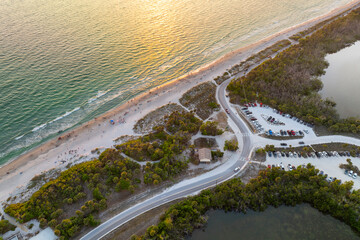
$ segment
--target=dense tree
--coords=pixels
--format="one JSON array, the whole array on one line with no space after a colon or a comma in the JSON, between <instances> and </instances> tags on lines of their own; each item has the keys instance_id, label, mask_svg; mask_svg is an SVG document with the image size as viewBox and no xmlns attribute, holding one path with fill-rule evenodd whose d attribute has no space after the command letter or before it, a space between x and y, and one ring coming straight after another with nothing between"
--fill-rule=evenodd
<instances>
[{"instance_id":1,"label":"dense tree","mask_svg":"<svg viewBox=\"0 0 360 240\"><path fill-rule=\"evenodd\" d=\"M220 129L218 129L218 123L213 121L208 121L204 123L203 123L200 128L200 131L202 135L208 135L213 136L220 135L224 132Z\"/></svg>"},{"instance_id":2,"label":"dense tree","mask_svg":"<svg viewBox=\"0 0 360 240\"><path fill-rule=\"evenodd\" d=\"M328 64L325 59L326 54L333 53L359 40L360 32L360 9L356 9L347 15L339 18L321 28L306 38L300 39L299 44L290 47L279 54L275 58L267 60L251 71L245 76L230 83L228 87L230 94L231 101L235 103L244 103L256 100L267 104L283 112L289 113L305 121L318 125L324 125L330 130L336 132L343 132L360 133L360 120L352 118L344 119L340 119L334 107L335 103L328 99L322 99L318 92L322 87L322 83L318 77L325 73Z\"/></svg>"},{"instance_id":3,"label":"dense tree","mask_svg":"<svg viewBox=\"0 0 360 240\"><path fill-rule=\"evenodd\" d=\"M259 172L259 176L253 179L246 185L242 183L240 179L233 179L219 185L215 188L210 190L204 190L198 195L190 197L170 207L162 217L160 223L156 226L149 227L144 236L139 237L133 236L132 239L185 239L187 235L190 235L194 229L204 226L206 219L205 215L208 210L215 209L222 209L226 211L234 211L245 212L250 209L257 211L264 211L269 205L277 207L281 205L285 205L294 206L301 203L309 203L314 207L343 221L350 226L357 232L360 233L360 222L358 221L360 202L360 190L352 191L352 182L347 182L341 185L339 180L330 183L326 181L325 176L318 175L319 171L309 164L306 168L299 167L295 170L290 172L283 171L278 168L268 169Z\"/></svg>"},{"instance_id":4,"label":"dense tree","mask_svg":"<svg viewBox=\"0 0 360 240\"><path fill-rule=\"evenodd\" d=\"M12 225L8 220L0 220L0 234L3 234L9 231L11 231L15 230L16 226Z\"/></svg>"},{"instance_id":5,"label":"dense tree","mask_svg":"<svg viewBox=\"0 0 360 240\"><path fill-rule=\"evenodd\" d=\"M237 140L226 140L225 143L224 148L225 152L227 150L232 151L236 151L239 147L238 148L238 144Z\"/></svg>"}]
</instances>

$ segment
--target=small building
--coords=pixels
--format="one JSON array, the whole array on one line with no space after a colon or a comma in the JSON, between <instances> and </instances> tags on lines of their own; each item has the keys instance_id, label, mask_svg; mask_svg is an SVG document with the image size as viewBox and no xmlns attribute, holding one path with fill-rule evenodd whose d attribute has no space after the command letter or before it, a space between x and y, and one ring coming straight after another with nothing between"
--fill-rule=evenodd
<instances>
[{"instance_id":1,"label":"small building","mask_svg":"<svg viewBox=\"0 0 360 240\"><path fill-rule=\"evenodd\" d=\"M210 163L212 158L211 154L211 150L208 148L202 148L198 150L198 154L200 163Z\"/></svg>"}]
</instances>

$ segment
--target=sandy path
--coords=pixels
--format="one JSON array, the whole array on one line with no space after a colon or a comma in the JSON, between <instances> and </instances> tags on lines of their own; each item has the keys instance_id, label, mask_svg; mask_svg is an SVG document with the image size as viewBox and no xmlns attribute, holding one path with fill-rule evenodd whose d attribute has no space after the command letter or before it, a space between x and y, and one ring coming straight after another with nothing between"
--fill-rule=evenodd
<instances>
[{"instance_id":1,"label":"sandy path","mask_svg":"<svg viewBox=\"0 0 360 240\"><path fill-rule=\"evenodd\" d=\"M91 121L77 128L62 135L60 139L56 138L49 141L21 156L10 163L0 168L0 201L5 200L13 192L18 188L28 183L34 176L50 169L55 168L68 163L81 156L90 156L92 149L106 147L112 147L114 139L122 135L133 134L132 128L135 122L143 116L154 109L170 102L177 102L183 93L199 83L210 80L224 72L232 66L239 63L254 54L272 45L280 40L286 39L296 33L304 30L318 23L359 5L360 0L356 0L325 15L296 26L290 28L230 53L202 68L174 81L155 88L143 94ZM113 125L108 124L110 119L114 119L117 124ZM127 122L121 124L117 121L123 119Z\"/></svg>"}]
</instances>

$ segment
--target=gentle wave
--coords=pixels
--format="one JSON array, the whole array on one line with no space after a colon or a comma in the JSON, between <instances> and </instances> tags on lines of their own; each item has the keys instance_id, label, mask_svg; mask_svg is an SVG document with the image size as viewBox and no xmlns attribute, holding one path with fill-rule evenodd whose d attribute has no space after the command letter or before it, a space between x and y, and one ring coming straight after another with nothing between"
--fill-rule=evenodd
<instances>
[{"instance_id":1,"label":"gentle wave","mask_svg":"<svg viewBox=\"0 0 360 240\"><path fill-rule=\"evenodd\" d=\"M60 116L49 122L49 124L50 124L57 121L62 119L67 116L75 112L76 111L80 110L80 107L77 107L71 111L67 112L64 114Z\"/></svg>"},{"instance_id":2,"label":"gentle wave","mask_svg":"<svg viewBox=\"0 0 360 240\"><path fill-rule=\"evenodd\" d=\"M100 98L112 91L111 90L99 91L96 96L91 98L79 107L74 108L73 110L69 111L62 115L48 122L35 127L30 131L22 135L15 138L16 141L17 142L5 151L0 153L0 158L5 156L10 153L19 149L28 147L39 142L50 135L55 134L61 131L64 131L72 127L80 122L85 117L90 113L95 110L99 107L104 103L108 102L122 95L124 92L121 90L115 93L109 95L105 98ZM65 120L65 118L70 118L68 117L75 113L79 113L72 118ZM127 96L129 94L124 94ZM81 112L77 111L81 110Z\"/></svg>"},{"instance_id":3,"label":"gentle wave","mask_svg":"<svg viewBox=\"0 0 360 240\"><path fill-rule=\"evenodd\" d=\"M39 126L34 127L34 128L30 131L35 132L39 130L44 128L47 124L48 123L45 123Z\"/></svg>"},{"instance_id":4,"label":"gentle wave","mask_svg":"<svg viewBox=\"0 0 360 240\"><path fill-rule=\"evenodd\" d=\"M23 137L25 136L23 135L16 137L15 140L18 140L22 138Z\"/></svg>"},{"instance_id":5,"label":"gentle wave","mask_svg":"<svg viewBox=\"0 0 360 240\"><path fill-rule=\"evenodd\" d=\"M95 101L108 93L110 90L106 90L108 91L99 91L95 97L90 98L90 99L86 102L91 103Z\"/></svg>"},{"instance_id":6,"label":"gentle wave","mask_svg":"<svg viewBox=\"0 0 360 240\"><path fill-rule=\"evenodd\" d=\"M158 16L154 18L151 11L144 13L144 9L154 9L159 4L152 1L145 3L134 1L109 1L106 5L97 0L88 3L87 7L83 7L80 2L67 0L63 1L74 6L71 10L63 7L56 8L53 1L34 7L38 0L34 0L25 12L20 0L0 9L0 26L14 26L7 28L3 42L4 57L0 58L1 78L0 88L7 89L1 97L0 107L8 108L0 114L0 123L9 119L24 119L16 123L0 126L1 132L6 133L0 136L0 161L7 160L5 152L23 147L34 146L50 136L55 135L116 106L148 89L205 69L223 55L280 30L292 26L351 0L330 0L298 1L280 0L283 7L251 0L237 0L239 5L232 1L209 1L204 6L204 1L193 1L191 6L185 2L171 3L163 3ZM41 29L39 18L48 13L50 8L55 9L57 14L49 14L50 20L47 30L58 33L50 39L41 32L33 29ZM117 23L128 21L136 24L125 24L120 29L118 24L110 24L104 17L114 5L121 6L111 17ZM59 106L66 106L72 110L65 113L63 108L50 109L49 102ZM313 14L303 14L308 9L316 9ZM28 126L29 122L37 126L30 130ZM65 22L60 27L54 22ZM30 121L36 115L37 123ZM94 17L90 20L86 17L92 14ZM11 111L20 107L21 111ZM63 21L68 17L72 21ZM13 11L17 6L20 11ZM251 12L251 17L244 17ZM96 5L97 12L92 11Z\"/></svg>"}]
</instances>

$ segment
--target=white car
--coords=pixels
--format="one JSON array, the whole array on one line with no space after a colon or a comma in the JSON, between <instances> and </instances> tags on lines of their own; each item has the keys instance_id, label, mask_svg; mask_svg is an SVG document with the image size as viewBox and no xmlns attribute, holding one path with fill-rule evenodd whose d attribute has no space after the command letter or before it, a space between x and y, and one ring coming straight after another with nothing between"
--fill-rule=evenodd
<instances>
[{"instance_id":1,"label":"white car","mask_svg":"<svg viewBox=\"0 0 360 240\"><path fill-rule=\"evenodd\" d=\"M352 177L355 179L357 178L357 173L354 173Z\"/></svg>"},{"instance_id":2,"label":"white car","mask_svg":"<svg viewBox=\"0 0 360 240\"><path fill-rule=\"evenodd\" d=\"M353 170L350 170L348 176L352 177L353 175Z\"/></svg>"},{"instance_id":3,"label":"white car","mask_svg":"<svg viewBox=\"0 0 360 240\"><path fill-rule=\"evenodd\" d=\"M234 172L238 172L240 169L241 168L237 167L234 169Z\"/></svg>"}]
</instances>

